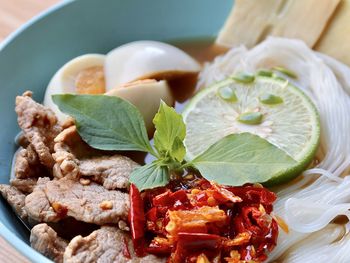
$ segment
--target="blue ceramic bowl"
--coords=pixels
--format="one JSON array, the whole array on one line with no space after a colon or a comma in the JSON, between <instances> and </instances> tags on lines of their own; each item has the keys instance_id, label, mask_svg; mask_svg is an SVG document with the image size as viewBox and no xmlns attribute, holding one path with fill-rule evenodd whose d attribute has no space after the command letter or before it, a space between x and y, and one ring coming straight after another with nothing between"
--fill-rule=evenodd
<instances>
[{"instance_id":1,"label":"blue ceramic bowl","mask_svg":"<svg viewBox=\"0 0 350 263\"><path fill-rule=\"evenodd\" d=\"M231 8L232 0L102 0L78 0L74 1L66 1L54 7L31 21L13 34L0 45L0 143L0 183L8 183L12 157L15 150L14 137L19 131L14 110L15 96L26 90L32 90L36 100L41 101L48 82L58 68L70 59L85 53L104 53L124 43L136 40L155 40L166 41L187 38L215 36L222 25ZM34 262L52 262L29 247L28 243L29 234L2 198L0 199L0 234L28 259Z\"/></svg>"}]
</instances>

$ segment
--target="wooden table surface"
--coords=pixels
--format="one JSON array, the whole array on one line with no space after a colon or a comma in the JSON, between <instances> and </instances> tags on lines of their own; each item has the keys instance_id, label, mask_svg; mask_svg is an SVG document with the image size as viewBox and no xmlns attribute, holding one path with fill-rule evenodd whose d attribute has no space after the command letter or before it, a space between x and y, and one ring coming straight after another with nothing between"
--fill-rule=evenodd
<instances>
[{"instance_id":1,"label":"wooden table surface","mask_svg":"<svg viewBox=\"0 0 350 263\"><path fill-rule=\"evenodd\" d=\"M46 9L59 1L60 0L0 0L0 42L7 36L28 20L42 11ZM30 262L20 254L9 244L0 236L0 263L28 263Z\"/></svg>"}]
</instances>

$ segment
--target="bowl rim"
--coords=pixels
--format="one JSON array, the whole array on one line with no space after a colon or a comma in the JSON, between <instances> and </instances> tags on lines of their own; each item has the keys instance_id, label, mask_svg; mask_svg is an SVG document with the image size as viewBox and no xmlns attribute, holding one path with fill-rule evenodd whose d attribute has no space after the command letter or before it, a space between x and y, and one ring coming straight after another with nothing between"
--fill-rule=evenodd
<instances>
[{"instance_id":1,"label":"bowl rim","mask_svg":"<svg viewBox=\"0 0 350 263\"><path fill-rule=\"evenodd\" d=\"M27 259L32 262L43 263L51 263L53 262L32 248L5 226L0 219L0 236L4 238L14 249ZM63 0L41 12L37 15L30 19L22 25L16 30L9 34L0 44L0 53L18 37L22 33L30 27L35 24L49 15L66 6L78 0Z\"/></svg>"}]
</instances>

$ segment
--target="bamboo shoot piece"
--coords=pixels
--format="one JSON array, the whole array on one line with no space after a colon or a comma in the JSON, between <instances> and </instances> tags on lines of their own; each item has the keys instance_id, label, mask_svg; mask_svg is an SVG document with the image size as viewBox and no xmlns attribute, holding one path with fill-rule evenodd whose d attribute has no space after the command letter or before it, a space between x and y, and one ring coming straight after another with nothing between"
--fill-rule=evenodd
<instances>
[{"instance_id":1,"label":"bamboo shoot piece","mask_svg":"<svg viewBox=\"0 0 350 263\"><path fill-rule=\"evenodd\" d=\"M343 0L340 4L335 13L335 14L327 27L325 31L315 46L315 50L326 54L350 66L350 45L349 47L350 39L350 0Z\"/></svg>"},{"instance_id":2,"label":"bamboo shoot piece","mask_svg":"<svg viewBox=\"0 0 350 263\"><path fill-rule=\"evenodd\" d=\"M254 46L265 39L268 35L292 38L302 39L309 47L313 47L322 33L328 21L334 12L340 0L328 0L326 1L312 0L236 0L233 8L223 27L220 32L216 42L217 44L232 47L236 47L242 44L249 48Z\"/></svg>"}]
</instances>

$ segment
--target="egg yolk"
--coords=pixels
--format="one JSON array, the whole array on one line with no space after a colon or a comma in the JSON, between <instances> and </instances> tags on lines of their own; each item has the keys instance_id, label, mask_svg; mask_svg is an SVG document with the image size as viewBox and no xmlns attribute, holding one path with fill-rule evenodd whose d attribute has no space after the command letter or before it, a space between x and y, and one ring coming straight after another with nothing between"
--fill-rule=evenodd
<instances>
[{"instance_id":1,"label":"egg yolk","mask_svg":"<svg viewBox=\"0 0 350 263\"><path fill-rule=\"evenodd\" d=\"M77 95L78 94L101 94L105 93L105 83L104 70L102 66L97 66L93 67L87 68L81 71L80 71L75 80L75 85Z\"/></svg>"}]
</instances>

